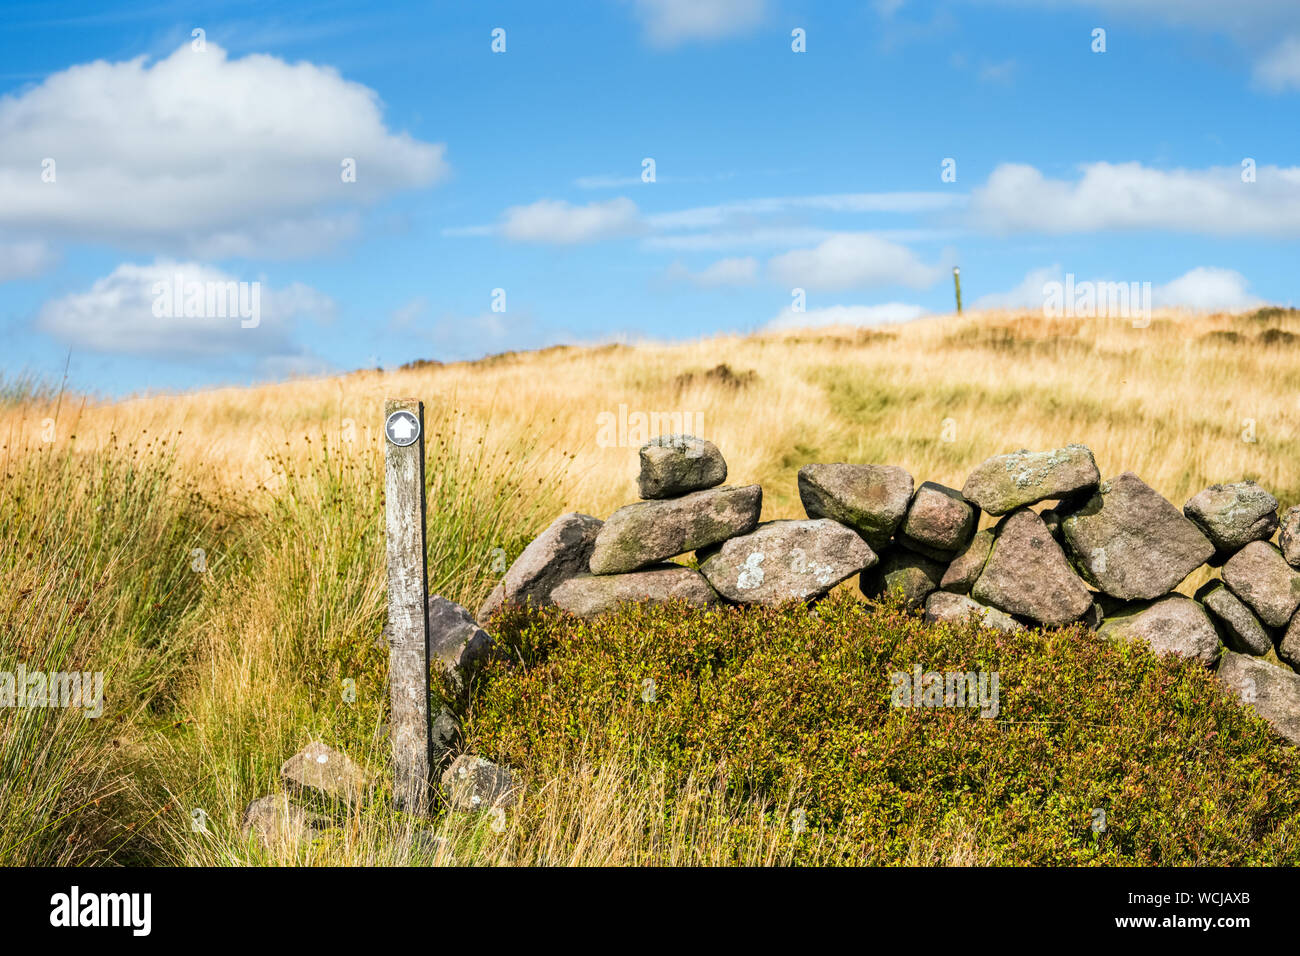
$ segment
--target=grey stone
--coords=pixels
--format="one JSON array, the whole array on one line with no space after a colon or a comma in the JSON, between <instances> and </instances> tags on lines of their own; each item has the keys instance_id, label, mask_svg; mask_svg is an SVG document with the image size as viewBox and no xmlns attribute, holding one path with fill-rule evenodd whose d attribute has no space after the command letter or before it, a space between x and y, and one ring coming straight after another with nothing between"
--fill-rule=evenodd
<instances>
[{"instance_id":1,"label":"grey stone","mask_svg":"<svg viewBox=\"0 0 1300 956\"><path fill-rule=\"evenodd\" d=\"M801 501L809 518L834 520L851 528L863 537L875 552L881 552L885 548L906 514L913 492L913 479L903 468L892 466L834 463L805 465L798 471L798 487Z\"/></svg>"},{"instance_id":2,"label":"grey stone","mask_svg":"<svg viewBox=\"0 0 1300 956\"><path fill-rule=\"evenodd\" d=\"M1129 471L1101 483L1096 494L1064 520L1062 526L1066 543L1083 577L1100 590L1122 600L1149 600L1171 592L1182 580L1212 557L1215 549L1207 537L1174 506Z\"/></svg>"},{"instance_id":3,"label":"grey stone","mask_svg":"<svg viewBox=\"0 0 1300 956\"><path fill-rule=\"evenodd\" d=\"M497 807L506 808L515 804L518 796L518 788L511 770L484 758L470 755L460 755L441 776L441 784L453 809L464 810L484 810Z\"/></svg>"},{"instance_id":4,"label":"grey stone","mask_svg":"<svg viewBox=\"0 0 1300 956\"><path fill-rule=\"evenodd\" d=\"M1281 529L1279 534L1278 543L1285 559L1294 567L1300 567L1300 506L1294 506L1287 510L1281 521Z\"/></svg>"},{"instance_id":5,"label":"grey stone","mask_svg":"<svg viewBox=\"0 0 1300 956\"><path fill-rule=\"evenodd\" d=\"M491 656L494 643L491 637L480 627L467 609L438 595L430 595L427 602L428 634L428 650L430 662L440 665L453 691L459 695L466 690L475 670Z\"/></svg>"},{"instance_id":6,"label":"grey stone","mask_svg":"<svg viewBox=\"0 0 1300 956\"><path fill-rule=\"evenodd\" d=\"M241 833L245 842L253 835L261 845L268 849L291 849L302 841L316 838L323 829L327 828L329 821L323 816L306 811L289 802L287 795L278 794L260 797L247 806L242 820Z\"/></svg>"},{"instance_id":7,"label":"grey stone","mask_svg":"<svg viewBox=\"0 0 1300 956\"><path fill-rule=\"evenodd\" d=\"M1098 485L1100 477L1092 452L1083 445L1072 444L1052 451L1032 452L1025 450L993 457L980 464L968 478L962 490L963 496L984 511L995 516L1003 515L1017 508L1046 500L1061 500L1086 492Z\"/></svg>"},{"instance_id":8,"label":"grey stone","mask_svg":"<svg viewBox=\"0 0 1300 956\"><path fill-rule=\"evenodd\" d=\"M971 591L972 598L1007 612L1028 618L1044 625L1061 625L1077 620L1089 610L1094 601L1087 587L1071 568L1060 546L1052 537L1040 516L1027 508L1012 512L999 523L991 554Z\"/></svg>"},{"instance_id":9,"label":"grey stone","mask_svg":"<svg viewBox=\"0 0 1300 956\"><path fill-rule=\"evenodd\" d=\"M917 488L899 532L901 543L932 557L949 559L966 546L974 532L977 519L976 511L956 490L933 482L924 482Z\"/></svg>"},{"instance_id":10,"label":"grey stone","mask_svg":"<svg viewBox=\"0 0 1300 956\"><path fill-rule=\"evenodd\" d=\"M711 442L689 435L671 435L655 438L639 450L640 466L638 489L642 499L663 499L713 487L723 483L727 476L727 466L718 448Z\"/></svg>"},{"instance_id":11,"label":"grey stone","mask_svg":"<svg viewBox=\"0 0 1300 956\"><path fill-rule=\"evenodd\" d=\"M908 607L918 608L923 606L928 595L937 589L945 571L945 565L918 553L903 549L895 549L886 553L878 564L862 573L859 584L861 591L866 597L878 600L900 596Z\"/></svg>"},{"instance_id":12,"label":"grey stone","mask_svg":"<svg viewBox=\"0 0 1300 956\"><path fill-rule=\"evenodd\" d=\"M1290 566L1276 547L1263 541L1253 541L1234 554L1224 565L1222 571L1223 578L1229 589L1252 609L1267 626L1278 628L1286 626L1300 604L1300 573Z\"/></svg>"},{"instance_id":13,"label":"grey stone","mask_svg":"<svg viewBox=\"0 0 1300 956\"><path fill-rule=\"evenodd\" d=\"M569 513L559 517L528 545L507 571L501 583L500 592L494 592L479 612L478 619L484 622L505 605L551 606L550 593L560 583L573 575L587 571L592 549L603 523L592 516L576 513Z\"/></svg>"},{"instance_id":14,"label":"grey stone","mask_svg":"<svg viewBox=\"0 0 1300 956\"><path fill-rule=\"evenodd\" d=\"M281 779L289 788L300 791L311 790L326 796L350 802L358 802L367 787L365 773L345 754L315 740L284 762L280 770Z\"/></svg>"},{"instance_id":15,"label":"grey stone","mask_svg":"<svg viewBox=\"0 0 1300 956\"><path fill-rule=\"evenodd\" d=\"M721 603L721 599L700 572L675 564L664 564L633 572L608 575L581 575L570 579L554 590L553 597L558 607L581 618L590 618L613 610L624 602L643 602L662 603L670 601L682 601L691 606L704 607Z\"/></svg>"},{"instance_id":16,"label":"grey stone","mask_svg":"<svg viewBox=\"0 0 1300 956\"><path fill-rule=\"evenodd\" d=\"M1300 612L1292 618L1277 647L1277 656L1294 669L1300 671Z\"/></svg>"},{"instance_id":17,"label":"grey stone","mask_svg":"<svg viewBox=\"0 0 1300 956\"><path fill-rule=\"evenodd\" d=\"M965 595L942 591L933 591L925 600L925 620L933 622L944 622L959 623L974 615L983 626L1003 631L1012 631L1023 630L1024 626L1009 615L996 609L979 603Z\"/></svg>"},{"instance_id":18,"label":"grey stone","mask_svg":"<svg viewBox=\"0 0 1300 956\"><path fill-rule=\"evenodd\" d=\"M752 533L730 539L719 547L700 553L700 570L716 590L728 599L744 604L778 604L788 601L806 601L823 595L855 573L876 563L879 557L855 531L828 519L774 521L763 523Z\"/></svg>"},{"instance_id":19,"label":"grey stone","mask_svg":"<svg viewBox=\"0 0 1300 956\"><path fill-rule=\"evenodd\" d=\"M1233 651L1255 655L1265 655L1273 646L1272 639L1256 615L1220 581L1210 581L1198 591L1196 597L1205 606L1216 626L1224 643Z\"/></svg>"},{"instance_id":20,"label":"grey stone","mask_svg":"<svg viewBox=\"0 0 1300 956\"><path fill-rule=\"evenodd\" d=\"M969 593L982 571L992 549L995 537L991 528L976 532L968 545L952 560L941 579L940 586L943 590L965 594Z\"/></svg>"},{"instance_id":21,"label":"grey stone","mask_svg":"<svg viewBox=\"0 0 1300 956\"><path fill-rule=\"evenodd\" d=\"M737 487L727 486L695 492L679 498L630 504L614 512L597 535L590 561L590 572L597 574L611 574L633 571L689 551L701 549L750 532L756 527L761 509L762 491L759 485Z\"/></svg>"},{"instance_id":22,"label":"grey stone","mask_svg":"<svg viewBox=\"0 0 1300 956\"><path fill-rule=\"evenodd\" d=\"M1252 480L1229 484L1215 484L1194 495L1184 506L1184 513L1210 540L1219 554L1226 555L1233 553L1252 541L1269 539L1278 526L1277 510L1278 501Z\"/></svg>"},{"instance_id":23,"label":"grey stone","mask_svg":"<svg viewBox=\"0 0 1300 956\"><path fill-rule=\"evenodd\" d=\"M1108 617L1098 631L1099 636L1126 639L1139 639L1147 641L1157 653L1172 654L1196 660L1207 666L1212 666L1218 654L1219 638L1212 622L1204 609L1198 602L1180 595L1169 595L1153 602L1143 602L1125 607Z\"/></svg>"},{"instance_id":24,"label":"grey stone","mask_svg":"<svg viewBox=\"0 0 1300 956\"><path fill-rule=\"evenodd\" d=\"M1217 673L1220 682L1241 703L1252 708L1282 736L1293 744L1300 744L1300 675L1261 659L1229 651L1225 653Z\"/></svg>"}]
</instances>

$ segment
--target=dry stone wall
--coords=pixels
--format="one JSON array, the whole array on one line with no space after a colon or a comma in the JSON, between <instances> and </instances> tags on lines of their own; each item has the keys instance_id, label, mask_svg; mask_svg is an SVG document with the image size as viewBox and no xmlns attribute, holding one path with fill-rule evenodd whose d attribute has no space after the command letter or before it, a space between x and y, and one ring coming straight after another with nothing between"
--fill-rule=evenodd
<instances>
[{"instance_id":1,"label":"dry stone wall","mask_svg":"<svg viewBox=\"0 0 1300 956\"><path fill-rule=\"evenodd\" d=\"M581 617L599 615L627 601L681 601L697 607L815 601L853 576L868 599L896 595L934 621L958 621L974 616L987 626L1005 629L1082 623L1106 638L1147 640L1158 652L1181 655L1216 669L1223 684L1295 744L1300 738L1300 506L1279 517L1277 499L1251 480L1211 486L1191 498L1181 510L1129 471L1103 481L1091 451L1078 443L1044 452L1019 451L990 458L975 469L960 490L927 481L917 486L908 471L892 465L834 463L806 465L797 472L798 491L807 519L759 521L763 493L760 485L727 485L728 468L717 446L696 436L664 436L640 448L639 501L621 507L605 521L579 513L561 516L523 551L477 616L484 623L505 604L555 606ZM1185 579L1207 563L1221 572L1191 598L1174 592ZM694 551L697 570L671 560ZM981 512L999 520L979 531Z\"/></svg>"}]
</instances>

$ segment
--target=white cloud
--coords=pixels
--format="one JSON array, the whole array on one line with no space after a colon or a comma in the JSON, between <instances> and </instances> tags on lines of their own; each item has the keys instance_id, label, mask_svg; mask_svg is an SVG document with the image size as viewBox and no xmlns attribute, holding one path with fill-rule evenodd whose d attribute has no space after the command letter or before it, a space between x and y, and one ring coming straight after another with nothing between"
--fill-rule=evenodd
<instances>
[{"instance_id":1,"label":"white cloud","mask_svg":"<svg viewBox=\"0 0 1300 956\"><path fill-rule=\"evenodd\" d=\"M301 254L321 249L356 231L359 208L399 190L430 185L448 173L444 145L423 142L385 128L377 93L361 84L343 79L335 69L258 54L232 59L211 41L203 53L184 45L164 59L149 64L143 56L124 62L95 61L57 72L29 90L0 98L0 224L48 239L87 240L176 251L203 257ZM345 157L356 161L356 183L344 183L340 174ZM54 159L55 182L42 182L42 160Z\"/></svg>"},{"instance_id":2,"label":"white cloud","mask_svg":"<svg viewBox=\"0 0 1300 956\"><path fill-rule=\"evenodd\" d=\"M1257 166L1255 183L1243 183L1240 167L1222 167L1199 170L1156 170L1135 162L1116 164L1101 162L1082 165L1082 178L1073 182L1049 179L1033 166L1007 163L996 167L986 183L973 192L969 212L973 226L997 232L1076 233L1115 229L1158 229L1200 234L1300 236L1300 167Z\"/></svg>"},{"instance_id":3,"label":"white cloud","mask_svg":"<svg viewBox=\"0 0 1300 956\"><path fill-rule=\"evenodd\" d=\"M0 242L0 283L17 279L33 278L49 270L58 261L58 256L48 243L40 240L22 240L24 241Z\"/></svg>"},{"instance_id":4,"label":"white cloud","mask_svg":"<svg viewBox=\"0 0 1300 956\"><path fill-rule=\"evenodd\" d=\"M1274 92L1283 92L1290 89L1300 89L1300 36L1293 36L1284 40L1256 64L1254 74L1255 82L1265 89Z\"/></svg>"},{"instance_id":5,"label":"white cloud","mask_svg":"<svg viewBox=\"0 0 1300 956\"><path fill-rule=\"evenodd\" d=\"M242 280L207 265L161 260L147 265L122 263L109 275L95 281L87 292L69 294L45 303L37 316L36 327L75 348L97 352L171 358L204 359L243 357L292 363L311 358L310 353L293 342L293 331L298 320L331 321L336 308L331 298L299 282L274 290L257 280ZM175 286L178 275L185 290L193 283L224 285L231 282L248 282L244 302L251 306L256 300L260 313L258 325L244 328L239 311L229 306L225 317L158 316L154 306ZM255 301L253 282L258 282Z\"/></svg>"},{"instance_id":6,"label":"white cloud","mask_svg":"<svg viewBox=\"0 0 1300 956\"><path fill-rule=\"evenodd\" d=\"M750 221L754 218L797 210L806 210L839 213L922 213L942 211L961 204L965 197L943 192L888 192L880 193L818 194L802 196L769 197L741 200L709 206L698 207L648 216L647 223L655 229L664 230L713 228Z\"/></svg>"},{"instance_id":7,"label":"white cloud","mask_svg":"<svg viewBox=\"0 0 1300 956\"><path fill-rule=\"evenodd\" d=\"M672 47L688 41L717 39L745 32L757 26L764 18L766 11L766 0L633 0L635 14L641 22L648 41L656 47Z\"/></svg>"},{"instance_id":8,"label":"white cloud","mask_svg":"<svg viewBox=\"0 0 1300 956\"><path fill-rule=\"evenodd\" d=\"M978 310L1008 310L1039 309L1043 308L1045 296L1043 288L1048 283L1062 280L1063 271L1059 263L1030 271L1018 285L1005 292L985 294L971 302L970 308Z\"/></svg>"},{"instance_id":9,"label":"white cloud","mask_svg":"<svg viewBox=\"0 0 1300 956\"><path fill-rule=\"evenodd\" d=\"M1164 285L1154 287L1152 291L1152 303L1158 307L1183 307L1199 311L1218 312L1233 312L1256 308L1265 303L1248 291L1249 283L1241 273L1228 269L1209 267L1198 267Z\"/></svg>"},{"instance_id":10,"label":"white cloud","mask_svg":"<svg viewBox=\"0 0 1300 956\"><path fill-rule=\"evenodd\" d=\"M758 261L752 257L726 258L714 262L699 272L692 272L679 262L673 263L666 271L669 279L688 281L705 288L726 286L745 285L755 282L758 276L759 266Z\"/></svg>"},{"instance_id":11,"label":"white cloud","mask_svg":"<svg viewBox=\"0 0 1300 956\"><path fill-rule=\"evenodd\" d=\"M907 248L874 235L863 233L842 233L827 239L814 248L791 251L774 257L767 262L769 271L775 279L793 286L827 290L869 286L903 285L915 288L929 287L941 277L942 271L939 267L925 265Z\"/></svg>"},{"instance_id":12,"label":"white cloud","mask_svg":"<svg viewBox=\"0 0 1300 956\"><path fill-rule=\"evenodd\" d=\"M512 207L506 210L500 232L508 238L519 241L571 244L632 235L642 228L636 204L624 196L606 201L599 201L579 206L560 200L540 200L529 205Z\"/></svg>"},{"instance_id":13,"label":"white cloud","mask_svg":"<svg viewBox=\"0 0 1300 956\"><path fill-rule=\"evenodd\" d=\"M868 306L859 305L849 306L839 305L797 312L787 307L764 327L770 330L840 326L867 327L911 321L926 314L927 310L918 305L895 302Z\"/></svg>"}]
</instances>

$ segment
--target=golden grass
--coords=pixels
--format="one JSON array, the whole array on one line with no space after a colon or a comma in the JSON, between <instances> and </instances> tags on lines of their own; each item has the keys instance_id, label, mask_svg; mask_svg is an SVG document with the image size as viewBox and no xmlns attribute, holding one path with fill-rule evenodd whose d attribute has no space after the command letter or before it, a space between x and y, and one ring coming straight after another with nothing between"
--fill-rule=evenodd
<instances>
[{"instance_id":1,"label":"golden grass","mask_svg":"<svg viewBox=\"0 0 1300 956\"><path fill-rule=\"evenodd\" d=\"M242 493L274 481L273 455L306 456L322 441L341 449L376 445L383 399L404 394L424 399L433 418L453 407L489 446L504 451L529 445L541 472L568 466L557 490L562 507L601 515L636 497L634 447L600 447L599 415L606 412L684 412L724 451L733 482L763 482L766 518L797 516L796 465L821 459L901 464L917 478L958 486L982 458L1019 448L1046 449L1076 440L1093 448L1104 475L1132 469L1178 505L1208 483L1254 477L1289 504L1300 498L1300 475L1290 447L1300 424L1296 346L1260 344L1258 334L1271 327L1300 334L1300 312L1269 318L1157 314L1146 329L1120 319L1048 319L1035 314L987 313L933 318L877 331L830 329L710 338L683 344L558 348L414 370L371 371L245 389L228 388L81 406L64 399L57 440L74 435L77 448L104 445L112 434L172 439L186 467L203 481ZM34 447L47 407L0 410L0 434L10 434L9 447ZM721 364L754 379L739 387L698 374Z\"/></svg>"}]
</instances>

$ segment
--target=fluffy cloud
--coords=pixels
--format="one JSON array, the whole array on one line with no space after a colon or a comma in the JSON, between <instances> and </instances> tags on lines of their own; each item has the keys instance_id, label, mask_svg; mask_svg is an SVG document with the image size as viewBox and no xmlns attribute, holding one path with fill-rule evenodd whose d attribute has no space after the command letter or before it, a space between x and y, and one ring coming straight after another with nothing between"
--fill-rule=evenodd
<instances>
[{"instance_id":1,"label":"fluffy cloud","mask_svg":"<svg viewBox=\"0 0 1300 956\"><path fill-rule=\"evenodd\" d=\"M847 306L840 305L798 312L787 307L764 327L770 330L840 326L868 327L910 321L925 315L927 310L918 305L895 302L868 306L859 305Z\"/></svg>"},{"instance_id":2,"label":"fluffy cloud","mask_svg":"<svg viewBox=\"0 0 1300 956\"><path fill-rule=\"evenodd\" d=\"M1300 89L1300 35L1288 38L1275 47L1255 65L1254 77L1258 85L1271 92L1283 92L1290 89Z\"/></svg>"},{"instance_id":3,"label":"fluffy cloud","mask_svg":"<svg viewBox=\"0 0 1300 956\"><path fill-rule=\"evenodd\" d=\"M97 61L63 70L19 94L0 97L0 225L48 239L67 238L169 250L202 257L308 254L356 231L359 209L400 189L428 186L448 173L444 147L387 130L375 91L343 78L332 68L256 54L233 60L211 42L202 53L184 45L166 58L149 64L144 56L118 63ZM356 162L356 182L342 182L343 160ZM54 182L41 179L53 159Z\"/></svg>"},{"instance_id":4,"label":"fluffy cloud","mask_svg":"<svg viewBox=\"0 0 1300 956\"><path fill-rule=\"evenodd\" d=\"M51 268L59 258L48 243L38 240L23 240L25 241L0 242L0 283L17 279L31 278L37 276Z\"/></svg>"},{"instance_id":5,"label":"fluffy cloud","mask_svg":"<svg viewBox=\"0 0 1300 956\"><path fill-rule=\"evenodd\" d=\"M579 206L560 200L543 199L525 206L512 207L506 210L500 231L507 238L518 241L570 244L627 236L639 232L642 227L636 204L625 196L605 201L599 201Z\"/></svg>"},{"instance_id":6,"label":"fluffy cloud","mask_svg":"<svg viewBox=\"0 0 1300 956\"><path fill-rule=\"evenodd\" d=\"M1233 270L1209 267L1198 267L1164 285L1154 287L1152 293L1153 304L1159 307L1180 307L1209 312L1236 312L1256 308L1265 303L1249 292L1249 283L1242 274Z\"/></svg>"},{"instance_id":7,"label":"fluffy cloud","mask_svg":"<svg viewBox=\"0 0 1300 956\"><path fill-rule=\"evenodd\" d=\"M907 248L874 235L863 233L844 233L833 236L811 249L796 250L771 258L768 263L768 271L777 280L790 285L814 289L830 290L872 286L903 285L915 288L929 287L941 277L943 270L936 266L925 265Z\"/></svg>"},{"instance_id":8,"label":"fluffy cloud","mask_svg":"<svg viewBox=\"0 0 1300 956\"><path fill-rule=\"evenodd\" d=\"M748 31L760 23L766 14L766 0L634 0L634 13L642 24L647 38L653 46L670 47L692 40L713 40Z\"/></svg>"},{"instance_id":9,"label":"fluffy cloud","mask_svg":"<svg viewBox=\"0 0 1300 956\"><path fill-rule=\"evenodd\" d=\"M752 257L726 258L714 262L699 272L692 272L680 263L674 262L667 271L667 275L670 279L687 281L702 287L715 287L752 284L757 278L759 269L758 261Z\"/></svg>"},{"instance_id":10,"label":"fluffy cloud","mask_svg":"<svg viewBox=\"0 0 1300 956\"><path fill-rule=\"evenodd\" d=\"M336 307L328 296L297 282L275 291L259 281L242 281L217 269L196 263L160 260L148 265L120 264L110 275L96 280L88 291L69 294L44 304L37 318L37 328L74 347L96 352L178 359L213 359L242 357L293 365L311 356L293 341L294 326L301 320L331 321ZM185 304L198 283L203 289L201 315L185 316ZM177 304L172 292L181 288L181 310L172 309L173 315L160 314ZM232 295L229 283L237 285Z\"/></svg>"},{"instance_id":11,"label":"fluffy cloud","mask_svg":"<svg viewBox=\"0 0 1300 956\"><path fill-rule=\"evenodd\" d=\"M1083 165L1079 181L1051 180L1031 165L1003 164L995 169L985 185L974 190L969 210L972 223L983 229L1001 232L1073 233L1117 229L1157 229L1215 235L1247 235L1300 236L1300 167L1258 166L1255 182L1243 183L1241 167L1161 171L1134 162L1118 164L1102 162Z\"/></svg>"}]
</instances>

